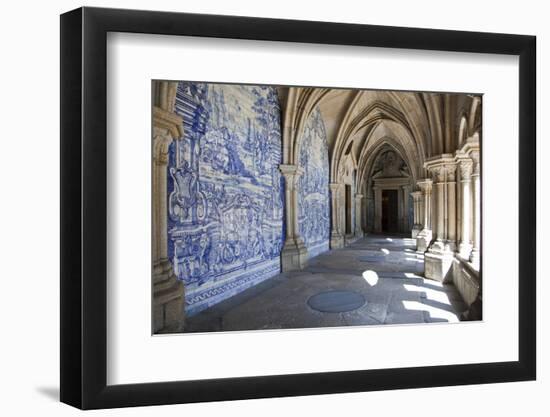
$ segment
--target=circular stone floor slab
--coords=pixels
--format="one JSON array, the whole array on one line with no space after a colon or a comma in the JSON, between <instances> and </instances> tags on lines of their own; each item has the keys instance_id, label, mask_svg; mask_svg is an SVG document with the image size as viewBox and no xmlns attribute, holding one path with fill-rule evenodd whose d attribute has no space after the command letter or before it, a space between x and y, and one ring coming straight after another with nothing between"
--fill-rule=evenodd
<instances>
[{"instance_id":1,"label":"circular stone floor slab","mask_svg":"<svg viewBox=\"0 0 550 417\"><path fill-rule=\"evenodd\" d=\"M326 312L335 313L352 311L361 307L365 304L366 300L362 295L353 291L333 290L331 291L321 292L310 297L307 302L312 309L322 312Z\"/></svg>"}]
</instances>

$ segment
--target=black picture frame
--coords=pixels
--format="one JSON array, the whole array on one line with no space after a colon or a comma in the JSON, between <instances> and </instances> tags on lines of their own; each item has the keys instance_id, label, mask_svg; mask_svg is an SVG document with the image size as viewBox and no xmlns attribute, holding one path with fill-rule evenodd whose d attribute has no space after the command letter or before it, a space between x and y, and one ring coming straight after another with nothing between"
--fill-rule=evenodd
<instances>
[{"instance_id":1,"label":"black picture frame","mask_svg":"<svg viewBox=\"0 0 550 417\"><path fill-rule=\"evenodd\" d=\"M81 409L89 409L336 393L534 380L536 376L536 74L536 38L532 36L273 19L84 7L61 15L61 301L61 401ZM519 361L506 362L299 374L120 385L107 386L107 261L107 121L106 100L107 96L106 49L108 32L120 32L311 43L514 55L519 56L519 285Z\"/></svg>"}]
</instances>

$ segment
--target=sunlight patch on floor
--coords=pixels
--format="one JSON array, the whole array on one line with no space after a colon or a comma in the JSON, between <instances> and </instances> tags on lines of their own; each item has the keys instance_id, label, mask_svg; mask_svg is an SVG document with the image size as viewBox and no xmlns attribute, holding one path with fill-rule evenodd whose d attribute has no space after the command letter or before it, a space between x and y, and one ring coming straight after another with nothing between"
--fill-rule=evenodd
<instances>
[{"instance_id":1,"label":"sunlight patch on floor","mask_svg":"<svg viewBox=\"0 0 550 417\"><path fill-rule=\"evenodd\" d=\"M371 270L367 270L362 273L362 275L365 280L370 286L374 286L377 285L379 279L378 275L375 271Z\"/></svg>"}]
</instances>

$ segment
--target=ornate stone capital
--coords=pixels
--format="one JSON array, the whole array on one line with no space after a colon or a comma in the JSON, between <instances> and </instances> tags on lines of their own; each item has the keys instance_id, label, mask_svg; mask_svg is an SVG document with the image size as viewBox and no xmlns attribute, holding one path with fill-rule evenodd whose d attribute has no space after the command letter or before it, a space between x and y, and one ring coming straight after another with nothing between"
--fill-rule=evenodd
<instances>
[{"instance_id":1,"label":"ornate stone capital","mask_svg":"<svg viewBox=\"0 0 550 417\"><path fill-rule=\"evenodd\" d=\"M289 187L289 189L293 189L297 186L300 177L304 172L302 168L296 165L286 164L279 165L279 169L281 173L285 179L285 185Z\"/></svg>"},{"instance_id":2,"label":"ornate stone capital","mask_svg":"<svg viewBox=\"0 0 550 417\"><path fill-rule=\"evenodd\" d=\"M454 154L443 154L433 158L431 158L425 162L424 166L431 174L433 178L436 183L444 183L448 181L455 181L456 163Z\"/></svg>"},{"instance_id":3,"label":"ornate stone capital","mask_svg":"<svg viewBox=\"0 0 550 417\"><path fill-rule=\"evenodd\" d=\"M418 186L422 191L423 192L428 194L431 193L433 182L431 179L423 179L425 180L418 181L417 184Z\"/></svg>"},{"instance_id":4,"label":"ornate stone capital","mask_svg":"<svg viewBox=\"0 0 550 417\"><path fill-rule=\"evenodd\" d=\"M414 201L419 201L422 197L422 191L413 191L415 192L411 192L410 194L413 198Z\"/></svg>"},{"instance_id":5,"label":"ornate stone capital","mask_svg":"<svg viewBox=\"0 0 550 417\"><path fill-rule=\"evenodd\" d=\"M169 132L173 139L180 139L183 135L183 119L178 115L174 113L166 111L158 107L153 107L153 127L167 130Z\"/></svg>"},{"instance_id":6,"label":"ornate stone capital","mask_svg":"<svg viewBox=\"0 0 550 417\"><path fill-rule=\"evenodd\" d=\"M473 170L472 175L475 176L479 176L480 174L480 157L479 150L475 150L469 153L469 155L473 162Z\"/></svg>"},{"instance_id":7,"label":"ornate stone capital","mask_svg":"<svg viewBox=\"0 0 550 417\"><path fill-rule=\"evenodd\" d=\"M339 183L330 183L329 186L330 191L333 193L338 193L340 190L344 185L345 184Z\"/></svg>"},{"instance_id":8,"label":"ornate stone capital","mask_svg":"<svg viewBox=\"0 0 550 417\"><path fill-rule=\"evenodd\" d=\"M455 181L456 169L456 164L452 163L454 164L449 164L444 166L445 174L445 178L446 182L451 182Z\"/></svg>"},{"instance_id":9,"label":"ornate stone capital","mask_svg":"<svg viewBox=\"0 0 550 417\"><path fill-rule=\"evenodd\" d=\"M167 165L168 161L168 154L169 146L172 141L172 137L169 131L155 127L153 130L153 159L157 165Z\"/></svg>"},{"instance_id":10,"label":"ornate stone capital","mask_svg":"<svg viewBox=\"0 0 550 417\"><path fill-rule=\"evenodd\" d=\"M473 161L470 159L461 159L459 160L459 164L461 179L463 181L469 181L473 171Z\"/></svg>"}]
</instances>

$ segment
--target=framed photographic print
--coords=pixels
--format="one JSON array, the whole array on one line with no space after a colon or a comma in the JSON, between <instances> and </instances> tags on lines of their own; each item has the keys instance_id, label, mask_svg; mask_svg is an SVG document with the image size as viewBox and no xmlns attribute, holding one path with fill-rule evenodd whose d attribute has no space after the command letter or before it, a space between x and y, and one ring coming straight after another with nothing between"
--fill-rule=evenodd
<instances>
[{"instance_id":1,"label":"framed photographic print","mask_svg":"<svg viewBox=\"0 0 550 417\"><path fill-rule=\"evenodd\" d=\"M85 409L531 380L536 376L535 267L536 229L535 186L535 37L526 36L228 16L90 8L82 8L61 15L61 401Z\"/></svg>"}]
</instances>

